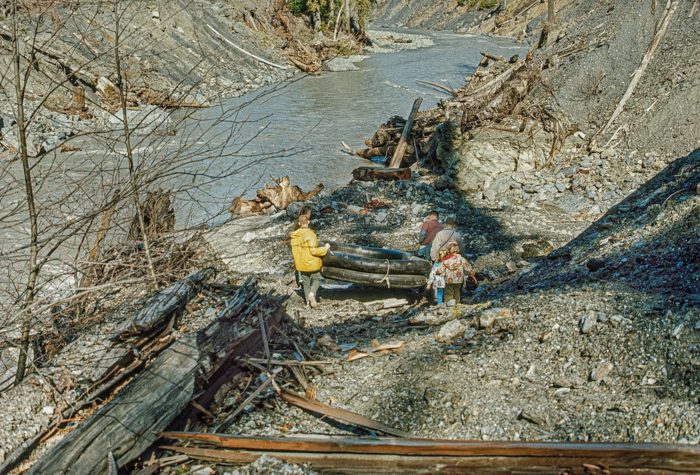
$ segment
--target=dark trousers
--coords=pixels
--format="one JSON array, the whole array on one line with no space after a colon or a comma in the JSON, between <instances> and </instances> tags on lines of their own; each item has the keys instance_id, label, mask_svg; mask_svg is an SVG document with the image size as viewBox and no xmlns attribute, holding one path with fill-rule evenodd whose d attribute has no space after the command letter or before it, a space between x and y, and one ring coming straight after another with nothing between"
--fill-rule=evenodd
<instances>
[{"instance_id":1,"label":"dark trousers","mask_svg":"<svg viewBox=\"0 0 700 475\"><path fill-rule=\"evenodd\" d=\"M315 272L300 272L304 295L305 300L308 304L309 298L309 294L312 293L315 297L320 286L321 278L320 270Z\"/></svg>"}]
</instances>

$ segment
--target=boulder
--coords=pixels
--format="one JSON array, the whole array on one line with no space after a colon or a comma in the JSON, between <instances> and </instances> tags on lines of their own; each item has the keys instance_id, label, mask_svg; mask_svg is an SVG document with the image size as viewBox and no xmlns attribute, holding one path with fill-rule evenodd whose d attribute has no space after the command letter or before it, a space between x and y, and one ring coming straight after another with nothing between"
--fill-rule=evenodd
<instances>
[{"instance_id":1,"label":"boulder","mask_svg":"<svg viewBox=\"0 0 700 475\"><path fill-rule=\"evenodd\" d=\"M436 336L436 340L442 343L449 343L459 336L463 335L469 326L469 325L465 320L457 319L458 320L453 320L443 325Z\"/></svg>"},{"instance_id":2,"label":"boulder","mask_svg":"<svg viewBox=\"0 0 700 475\"><path fill-rule=\"evenodd\" d=\"M493 308L485 310L480 314L478 318L479 326L482 329L486 329L492 327L496 321L500 319L511 318L513 315L511 310L507 308Z\"/></svg>"}]
</instances>

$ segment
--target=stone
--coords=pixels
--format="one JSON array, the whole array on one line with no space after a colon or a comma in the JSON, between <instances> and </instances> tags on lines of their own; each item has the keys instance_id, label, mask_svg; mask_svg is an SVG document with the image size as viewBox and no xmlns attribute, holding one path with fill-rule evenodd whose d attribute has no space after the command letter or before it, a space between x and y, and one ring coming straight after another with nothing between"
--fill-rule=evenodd
<instances>
[{"instance_id":1,"label":"stone","mask_svg":"<svg viewBox=\"0 0 700 475\"><path fill-rule=\"evenodd\" d=\"M604 260L595 258L591 258L586 262L586 266L590 272L596 272L605 266L606 262Z\"/></svg>"},{"instance_id":2,"label":"stone","mask_svg":"<svg viewBox=\"0 0 700 475\"><path fill-rule=\"evenodd\" d=\"M50 416L54 414L55 410L56 409L52 406L44 406L41 411L42 414L48 415Z\"/></svg>"},{"instance_id":3,"label":"stone","mask_svg":"<svg viewBox=\"0 0 700 475\"><path fill-rule=\"evenodd\" d=\"M249 232L246 232L242 238L241 238L243 242L248 243L256 239L256 234L253 232Z\"/></svg>"},{"instance_id":4,"label":"stone","mask_svg":"<svg viewBox=\"0 0 700 475\"><path fill-rule=\"evenodd\" d=\"M459 336L463 334L467 329L469 325L465 320L457 319L458 320L453 320L443 325L436 336L436 340L442 343L449 343Z\"/></svg>"},{"instance_id":5,"label":"stone","mask_svg":"<svg viewBox=\"0 0 700 475\"><path fill-rule=\"evenodd\" d=\"M213 475L217 472L216 471L210 467L206 466L199 465L195 465L191 467L191 468L187 473L190 475Z\"/></svg>"},{"instance_id":6,"label":"stone","mask_svg":"<svg viewBox=\"0 0 700 475\"><path fill-rule=\"evenodd\" d=\"M494 308L485 310L480 314L478 318L479 326L482 329L486 329L491 327L496 321L500 319L511 318L513 315L511 310L507 308Z\"/></svg>"},{"instance_id":7,"label":"stone","mask_svg":"<svg viewBox=\"0 0 700 475\"><path fill-rule=\"evenodd\" d=\"M579 321L579 326L581 334L588 334L593 330L597 323L597 317L595 313L591 311L581 317Z\"/></svg>"},{"instance_id":8,"label":"stone","mask_svg":"<svg viewBox=\"0 0 700 475\"><path fill-rule=\"evenodd\" d=\"M553 244L546 240L543 239L535 241L529 241L522 244L523 253L521 253L521 257L524 259L542 257L547 256L554 249Z\"/></svg>"},{"instance_id":9,"label":"stone","mask_svg":"<svg viewBox=\"0 0 700 475\"><path fill-rule=\"evenodd\" d=\"M561 172L560 172L564 177L569 178L573 176L577 173L578 169L578 167L572 166L571 167L567 167L561 170Z\"/></svg>"},{"instance_id":10,"label":"stone","mask_svg":"<svg viewBox=\"0 0 700 475\"><path fill-rule=\"evenodd\" d=\"M610 147L605 149L601 152L601 158L604 159L613 159L617 156L616 150Z\"/></svg>"},{"instance_id":11,"label":"stone","mask_svg":"<svg viewBox=\"0 0 700 475\"><path fill-rule=\"evenodd\" d=\"M543 415L541 415L533 411L527 410L521 410L516 418L519 420L524 420L528 422L532 423L536 425L544 425L546 421Z\"/></svg>"},{"instance_id":12,"label":"stone","mask_svg":"<svg viewBox=\"0 0 700 475\"><path fill-rule=\"evenodd\" d=\"M469 340L473 338L476 334L476 329L474 328L475 327L469 326L466 331L465 331L463 336L464 340Z\"/></svg>"},{"instance_id":13,"label":"stone","mask_svg":"<svg viewBox=\"0 0 700 475\"><path fill-rule=\"evenodd\" d=\"M324 63L323 68L325 71L334 72L357 71L359 69L352 60L354 58L336 57Z\"/></svg>"},{"instance_id":14,"label":"stone","mask_svg":"<svg viewBox=\"0 0 700 475\"><path fill-rule=\"evenodd\" d=\"M604 380L611 372L614 368L614 366L610 361L604 360L599 363L591 372L590 376L590 380L595 382L599 382Z\"/></svg>"}]
</instances>

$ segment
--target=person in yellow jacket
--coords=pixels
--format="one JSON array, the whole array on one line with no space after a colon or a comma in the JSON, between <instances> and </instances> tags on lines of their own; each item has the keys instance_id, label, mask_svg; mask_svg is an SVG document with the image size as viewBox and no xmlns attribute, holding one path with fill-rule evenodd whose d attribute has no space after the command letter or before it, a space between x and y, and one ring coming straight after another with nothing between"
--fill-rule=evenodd
<instances>
[{"instance_id":1,"label":"person in yellow jacket","mask_svg":"<svg viewBox=\"0 0 700 475\"><path fill-rule=\"evenodd\" d=\"M314 231L309 228L309 220L308 216L303 215L298 218L299 228L290 234L291 242L291 247L296 270L300 272L304 294L307 305L313 308L317 307L316 294L320 285L322 261L320 258L326 255L330 246L329 244L319 248L318 239Z\"/></svg>"}]
</instances>

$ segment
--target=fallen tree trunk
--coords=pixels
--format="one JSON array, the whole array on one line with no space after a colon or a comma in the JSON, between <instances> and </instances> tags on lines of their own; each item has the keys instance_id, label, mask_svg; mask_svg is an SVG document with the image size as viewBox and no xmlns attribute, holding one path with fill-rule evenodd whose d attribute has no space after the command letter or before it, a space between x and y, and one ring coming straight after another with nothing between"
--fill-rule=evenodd
<instances>
[{"instance_id":1,"label":"fallen tree trunk","mask_svg":"<svg viewBox=\"0 0 700 475\"><path fill-rule=\"evenodd\" d=\"M420 96L414 103L411 111L405 124L400 140L389 164L389 168L400 168L408 145L408 140L413 124L414 118L419 109L423 99Z\"/></svg>"},{"instance_id":2,"label":"fallen tree trunk","mask_svg":"<svg viewBox=\"0 0 700 475\"><path fill-rule=\"evenodd\" d=\"M410 168L392 168L370 167L359 167L352 171L353 179L360 181L386 181L407 180L411 180L411 172Z\"/></svg>"},{"instance_id":3,"label":"fallen tree trunk","mask_svg":"<svg viewBox=\"0 0 700 475\"><path fill-rule=\"evenodd\" d=\"M141 373L111 401L100 409L41 458L32 468L30 473L106 473L108 469L108 453L112 453L119 467L132 461L155 442L157 432L165 429L180 415L189 413L188 406L203 389L215 384L222 385L226 382L222 377L228 370L232 359L252 353L261 346L261 335L257 315L258 311L266 311L264 319L268 325L275 325L281 317L276 304L265 305L258 294L255 279L247 280L227 302L215 321L199 332L174 342L157 357L145 372ZM205 395L212 396L216 391L206 390Z\"/></svg>"}]
</instances>

